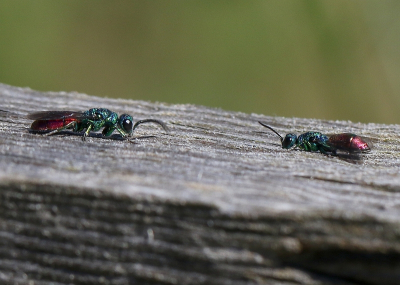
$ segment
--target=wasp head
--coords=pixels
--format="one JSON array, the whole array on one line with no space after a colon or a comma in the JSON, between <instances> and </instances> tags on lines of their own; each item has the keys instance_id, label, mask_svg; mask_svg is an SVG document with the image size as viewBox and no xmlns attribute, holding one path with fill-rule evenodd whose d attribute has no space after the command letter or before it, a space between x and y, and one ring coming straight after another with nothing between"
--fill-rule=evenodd
<instances>
[{"instance_id":1,"label":"wasp head","mask_svg":"<svg viewBox=\"0 0 400 285\"><path fill-rule=\"evenodd\" d=\"M118 122L118 127L117 127L123 137L129 136L132 134L133 126L133 117L127 114L123 114L119 117Z\"/></svg>"},{"instance_id":2,"label":"wasp head","mask_svg":"<svg viewBox=\"0 0 400 285\"><path fill-rule=\"evenodd\" d=\"M297 136L294 134L288 133L282 141L282 148L286 149L290 149L291 148L296 144Z\"/></svg>"}]
</instances>

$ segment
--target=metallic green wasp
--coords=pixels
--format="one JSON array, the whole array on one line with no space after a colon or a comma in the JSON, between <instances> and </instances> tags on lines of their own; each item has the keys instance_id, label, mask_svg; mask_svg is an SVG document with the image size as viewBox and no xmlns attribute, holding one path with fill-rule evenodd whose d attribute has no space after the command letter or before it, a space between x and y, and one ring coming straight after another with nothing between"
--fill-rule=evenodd
<instances>
[{"instance_id":1,"label":"metallic green wasp","mask_svg":"<svg viewBox=\"0 0 400 285\"><path fill-rule=\"evenodd\" d=\"M80 132L84 131L82 138L84 141L91 131L98 131L103 127L102 135L106 137L110 136L115 130L119 132L124 139L131 137L133 132L140 124L147 123L155 123L161 126L166 132L168 130L165 124L161 121L153 119L148 119L137 121L134 125L132 115L124 114L118 117L118 114L107 109L103 108L93 108L84 112L64 111L50 111L36 112L28 115L27 118L34 120L31 126L31 131L39 133L44 133L51 134L59 132L66 129L71 129L75 132Z\"/></svg>"}]
</instances>

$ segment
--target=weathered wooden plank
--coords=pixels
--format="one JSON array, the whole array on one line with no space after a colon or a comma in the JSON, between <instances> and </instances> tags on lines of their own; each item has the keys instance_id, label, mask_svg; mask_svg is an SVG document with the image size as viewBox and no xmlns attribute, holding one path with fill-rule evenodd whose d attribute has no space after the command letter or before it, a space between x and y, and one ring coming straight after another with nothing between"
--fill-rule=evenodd
<instances>
[{"instance_id":1,"label":"weathered wooden plank","mask_svg":"<svg viewBox=\"0 0 400 285\"><path fill-rule=\"evenodd\" d=\"M400 206L399 143L400 126L276 117L231 112L192 105L179 105L101 98L75 93L45 93L0 84L1 109L18 114L21 118L3 114L0 119L0 281L9 284L304 284L398 284L400 280ZM153 125L143 125L137 130L136 136L156 135L156 138L137 139L134 144L119 139L118 134L107 140L93 133L84 143L80 137L69 133L47 136L29 133L30 121L22 117L31 112L42 110L69 110L82 111L94 107L104 107L120 113L129 113L138 119L153 118L165 121L171 130L168 134ZM283 133L316 130L326 133L351 132L374 138L374 151L365 155L362 163L355 164L321 154L281 149L277 136L257 124L260 119Z\"/></svg>"}]
</instances>

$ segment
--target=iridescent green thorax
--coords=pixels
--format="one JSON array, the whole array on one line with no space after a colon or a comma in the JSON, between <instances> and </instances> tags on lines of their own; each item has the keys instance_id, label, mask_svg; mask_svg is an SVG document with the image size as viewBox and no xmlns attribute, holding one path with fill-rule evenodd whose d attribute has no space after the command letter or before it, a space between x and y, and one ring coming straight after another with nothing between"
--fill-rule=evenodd
<instances>
[{"instance_id":1,"label":"iridescent green thorax","mask_svg":"<svg viewBox=\"0 0 400 285\"><path fill-rule=\"evenodd\" d=\"M84 112L84 116L85 118L80 121L79 124L81 129L85 129L91 126L91 130L93 131L97 131L104 127L107 128L111 128L116 124L118 120L118 116L116 113L104 108L93 108Z\"/></svg>"},{"instance_id":2,"label":"iridescent green thorax","mask_svg":"<svg viewBox=\"0 0 400 285\"><path fill-rule=\"evenodd\" d=\"M299 148L305 151L319 151L323 153L327 153L332 151L332 149L327 143L329 139L328 136L325 135L319 132L307 132L303 134L302 134L297 137L296 144Z\"/></svg>"}]
</instances>

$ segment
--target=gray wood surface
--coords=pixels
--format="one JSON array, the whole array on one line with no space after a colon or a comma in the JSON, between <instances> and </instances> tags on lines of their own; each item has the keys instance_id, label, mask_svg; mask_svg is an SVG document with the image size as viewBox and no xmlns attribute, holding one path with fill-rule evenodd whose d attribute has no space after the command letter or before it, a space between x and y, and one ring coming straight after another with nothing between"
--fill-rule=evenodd
<instances>
[{"instance_id":1,"label":"gray wood surface","mask_svg":"<svg viewBox=\"0 0 400 285\"><path fill-rule=\"evenodd\" d=\"M139 101L107 99L75 93L45 93L0 84L0 109L7 111L0 113L0 284L400 284L400 191L399 158L400 126L276 117L232 112L192 105L172 105ZM107 140L94 133L83 142L80 136L65 132L51 137L28 132L31 121L23 117L34 111L61 110L83 111L94 107L104 107L119 113L130 113L137 119L153 118L165 121L170 129L169 134L153 124L140 126L134 136L153 135L157 137L137 139L132 143L118 139L118 134ZM282 149L278 137L258 124L259 119L272 126L282 133L316 130L326 133L353 132L374 139L374 149L358 164L316 153Z\"/></svg>"}]
</instances>

